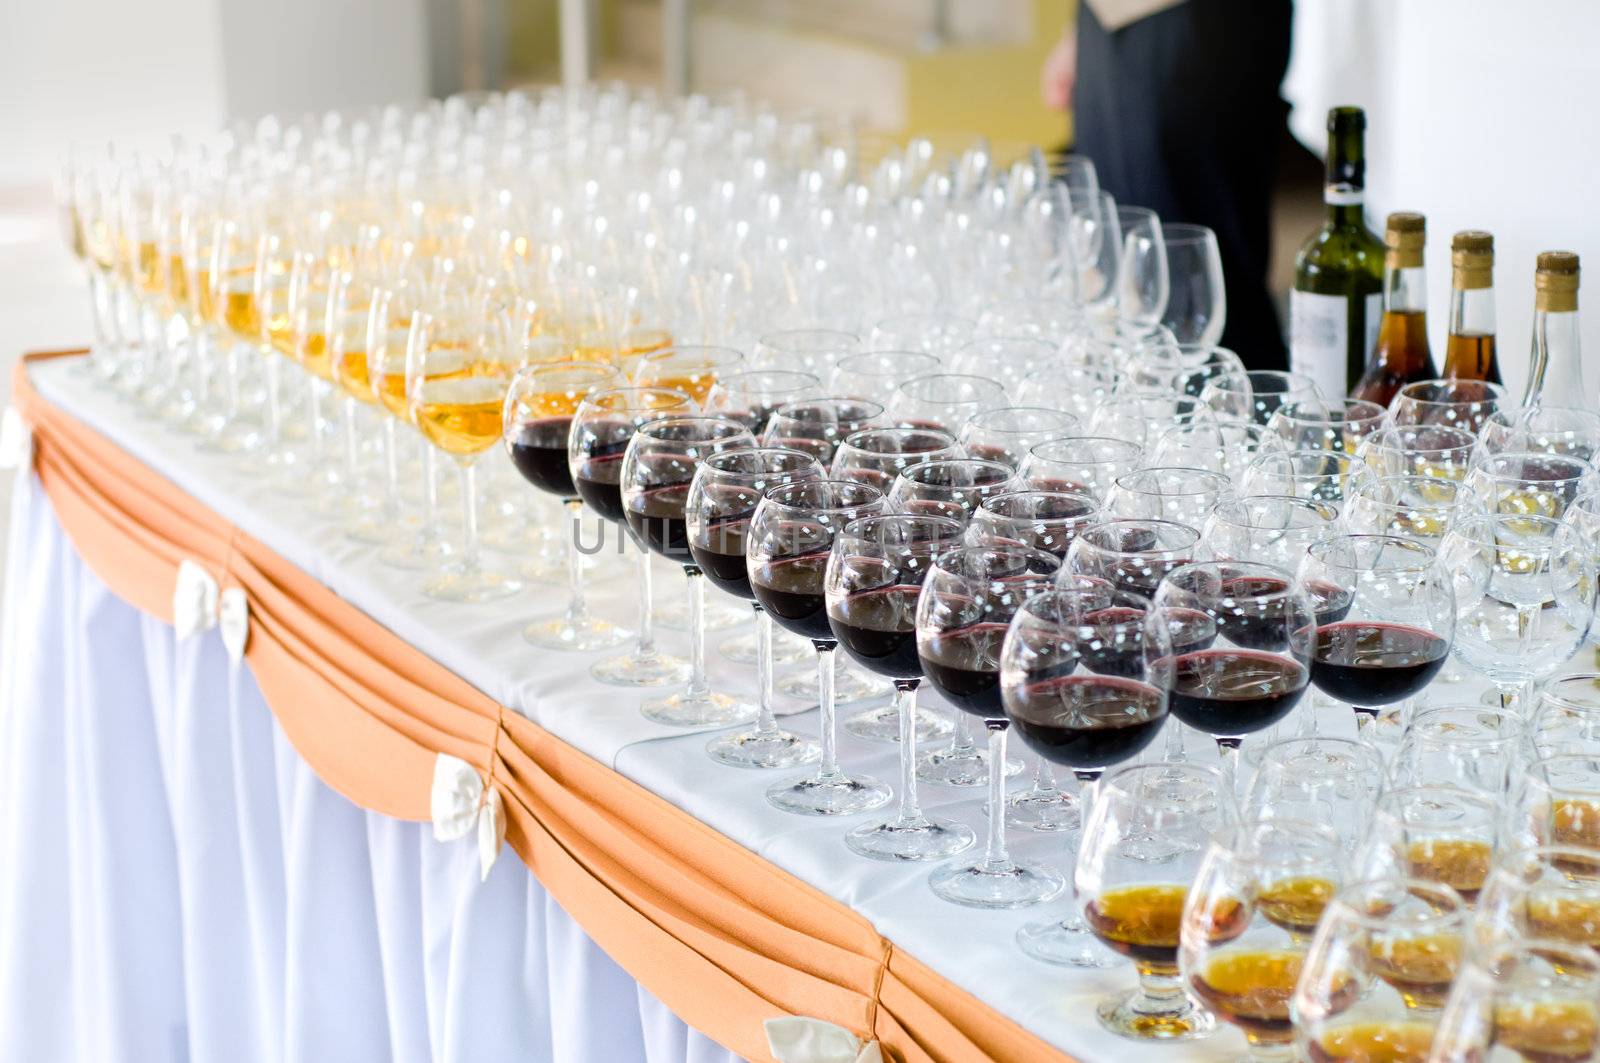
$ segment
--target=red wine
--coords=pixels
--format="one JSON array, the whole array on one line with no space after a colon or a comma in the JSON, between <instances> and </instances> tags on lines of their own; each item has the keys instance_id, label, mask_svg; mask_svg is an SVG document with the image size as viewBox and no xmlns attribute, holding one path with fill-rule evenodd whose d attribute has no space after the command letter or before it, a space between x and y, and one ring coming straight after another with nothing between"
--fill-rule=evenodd
<instances>
[{"instance_id":1,"label":"red wine","mask_svg":"<svg viewBox=\"0 0 1600 1063\"><path fill-rule=\"evenodd\" d=\"M628 524L635 536L651 550L673 560L686 564L692 561L688 548L685 506L690 485L686 482L653 488L636 495L626 514Z\"/></svg>"},{"instance_id":2,"label":"red wine","mask_svg":"<svg viewBox=\"0 0 1600 1063\"><path fill-rule=\"evenodd\" d=\"M1365 707L1391 704L1419 694L1443 667L1450 645L1441 637L1425 630L1398 624L1352 621L1323 626L1317 631L1311 671L1312 679L1325 694L1348 704Z\"/></svg>"},{"instance_id":3,"label":"red wine","mask_svg":"<svg viewBox=\"0 0 1600 1063\"><path fill-rule=\"evenodd\" d=\"M776 622L788 630L812 640L834 642L825 609L824 580L829 551L823 550L796 556L771 560L750 573L750 582L755 598Z\"/></svg>"},{"instance_id":4,"label":"red wine","mask_svg":"<svg viewBox=\"0 0 1600 1063\"><path fill-rule=\"evenodd\" d=\"M1136 556L1111 562L1104 574L1118 589L1147 598L1152 598L1161 580L1176 569L1189 563L1193 559L1186 557L1169 558L1153 556ZM1149 535L1150 548L1155 545L1153 533L1143 533Z\"/></svg>"},{"instance_id":5,"label":"red wine","mask_svg":"<svg viewBox=\"0 0 1600 1063\"><path fill-rule=\"evenodd\" d=\"M577 497L567 458L567 447L571 417L553 417L521 425L508 441L510 457L520 474L537 488L565 499Z\"/></svg>"},{"instance_id":6,"label":"red wine","mask_svg":"<svg viewBox=\"0 0 1600 1063\"><path fill-rule=\"evenodd\" d=\"M1083 618L1084 623L1095 628L1097 638L1082 641L1081 657L1084 667L1097 674L1142 679L1146 668L1145 653L1146 647L1142 629L1146 614L1143 610L1124 606L1113 606L1086 614ZM1209 648L1216 639L1216 625L1205 612L1168 606L1162 611L1166 619L1174 656Z\"/></svg>"},{"instance_id":7,"label":"red wine","mask_svg":"<svg viewBox=\"0 0 1600 1063\"><path fill-rule=\"evenodd\" d=\"M579 498L596 513L604 519L619 523L624 521L625 516L620 487L620 476L623 453L590 457L581 462L573 481Z\"/></svg>"},{"instance_id":8,"label":"red wine","mask_svg":"<svg viewBox=\"0 0 1600 1063\"><path fill-rule=\"evenodd\" d=\"M1131 759L1149 746L1165 721L1167 709L1161 690L1131 679L1077 674L1028 684L1005 704L1007 715L1027 745L1046 760L1078 770L1101 769Z\"/></svg>"},{"instance_id":9,"label":"red wine","mask_svg":"<svg viewBox=\"0 0 1600 1063\"><path fill-rule=\"evenodd\" d=\"M1159 672L1169 678L1170 712L1188 726L1217 738L1235 738L1270 727L1287 715L1303 695L1308 681L1307 668L1293 660L1263 653L1212 649L1168 658Z\"/></svg>"},{"instance_id":10,"label":"red wine","mask_svg":"<svg viewBox=\"0 0 1600 1063\"><path fill-rule=\"evenodd\" d=\"M922 674L916 647L915 613L921 585L893 585L853 594L829 607L829 625L840 645L858 662L875 673L897 680L919 679Z\"/></svg>"},{"instance_id":11,"label":"red wine","mask_svg":"<svg viewBox=\"0 0 1600 1063\"><path fill-rule=\"evenodd\" d=\"M744 546L749 526L750 512L738 516L713 522L689 543L690 552L695 562L717 587L730 594L749 600L754 598L746 563Z\"/></svg>"},{"instance_id":12,"label":"red wine","mask_svg":"<svg viewBox=\"0 0 1600 1063\"><path fill-rule=\"evenodd\" d=\"M1291 634L1311 626L1312 617L1291 608L1295 600L1287 594L1291 586L1287 579L1270 576L1241 576L1224 581L1221 586L1222 591L1233 598L1237 604L1222 612L1217 621L1220 632L1237 645L1270 652L1282 652L1288 648Z\"/></svg>"},{"instance_id":13,"label":"red wine","mask_svg":"<svg viewBox=\"0 0 1600 1063\"><path fill-rule=\"evenodd\" d=\"M999 659L1002 644L1008 625L1003 623L979 623L919 639L917 648L922 672L937 690L956 707L981 718L998 719L1003 718L999 682Z\"/></svg>"},{"instance_id":14,"label":"red wine","mask_svg":"<svg viewBox=\"0 0 1600 1063\"><path fill-rule=\"evenodd\" d=\"M1305 581L1305 588L1312 597L1316 614L1316 621L1319 626L1333 624L1344 619L1348 615L1353 603L1353 596L1351 592L1337 585L1327 581L1313 579Z\"/></svg>"}]
</instances>

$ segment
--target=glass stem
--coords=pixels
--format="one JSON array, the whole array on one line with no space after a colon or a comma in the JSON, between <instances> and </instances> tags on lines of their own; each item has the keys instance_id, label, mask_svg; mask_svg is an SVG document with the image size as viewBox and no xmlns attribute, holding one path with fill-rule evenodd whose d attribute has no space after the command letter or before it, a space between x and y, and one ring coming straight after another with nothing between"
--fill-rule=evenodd
<instances>
[{"instance_id":1,"label":"glass stem","mask_svg":"<svg viewBox=\"0 0 1600 1063\"><path fill-rule=\"evenodd\" d=\"M229 339L227 352L223 359L223 369L227 394L226 417L225 424L235 424L241 419L243 406L241 352L244 346L235 341Z\"/></svg>"},{"instance_id":2,"label":"glass stem","mask_svg":"<svg viewBox=\"0 0 1600 1063\"><path fill-rule=\"evenodd\" d=\"M1051 764L1042 757L1038 757L1032 786L1027 796L1034 798L1051 798L1059 792Z\"/></svg>"},{"instance_id":3,"label":"glass stem","mask_svg":"<svg viewBox=\"0 0 1600 1063\"><path fill-rule=\"evenodd\" d=\"M1231 798L1236 796L1237 780L1237 764L1241 740L1236 738L1218 738L1216 741L1218 749L1221 773L1223 778L1224 792Z\"/></svg>"},{"instance_id":4,"label":"glass stem","mask_svg":"<svg viewBox=\"0 0 1600 1063\"><path fill-rule=\"evenodd\" d=\"M1169 720L1166 736L1163 760L1168 763L1182 763L1186 761L1186 754L1184 732L1184 727L1175 720Z\"/></svg>"},{"instance_id":5,"label":"glass stem","mask_svg":"<svg viewBox=\"0 0 1600 1063\"><path fill-rule=\"evenodd\" d=\"M895 826L904 829L926 826L927 822L920 808L916 770L917 691L919 680L896 680L893 709L898 715L899 741L900 797Z\"/></svg>"},{"instance_id":6,"label":"glass stem","mask_svg":"<svg viewBox=\"0 0 1600 1063\"><path fill-rule=\"evenodd\" d=\"M707 700L710 696L710 689L705 667L704 594L705 579L699 566L685 565L684 570L688 580L689 623L691 668L686 693L687 699L695 701Z\"/></svg>"},{"instance_id":7,"label":"glass stem","mask_svg":"<svg viewBox=\"0 0 1600 1063\"><path fill-rule=\"evenodd\" d=\"M756 618L758 703L758 713L755 731L760 734L770 735L777 733L777 723L773 703L772 630L772 620L759 603L752 603Z\"/></svg>"},{"instance_id":8,"label":"glass stem","mask_svg":"<svg viewBox=\"0 0 1600 1063\"><path fill-rule=\"evenodd\" d=\"M651 557L646 547L634 539L637 557L638 591L640 606L639 629L637 652L639 656L650 656L656 653L653 628L653 576L651 566Z\"/></svg>"},{"instance_id":9,"label":"glass stem","mask_svg":"<svg viewBox=\"0 0 1600 1063\"><path fill-rule=\"evenodd\" d=\"M478 524L476 486L476 466L473 460L458 461L458 480L461 499L463 526L463 545L461 561L462 574L474 574L479 566Z\"/></svg>"},{"instance_id":10,"label":"glass stem","mask_svg":"<svg viewBox=\"0 0 1600 1063\"><path fill-rule=\"evenodd\" d=\"M347 481L353 488L357 481L357 468L359 461L359 441L357 423L357 406L355 398L344 396L341 401L341 419L344 440L343 449Z\"/></svg>"},{"instance_id":11,"label":"glass stem","mask_svg":"<svg viewBox=\"0 0 1600 1063\"><path fill-rule=\"evenodd\" d=\"M946 751L946 757L962 757L970 755L975 751L975 746L965 712L957 712L955 716L954 724L949 744Z\"/></svg>"},{"instance_id":12,"label":"glass stem","mask_svg":"<svg viewBox=\"0 0 1600 1063\"><path fill-rule=\"evenodd\" d=\"M425 447L424 462L424 508L422 534L426 538L434 538L439 534L440 528L438 469L438 460L437 453L433 447Z\"/></svg>"},{"instance_id":13,"label":"glass stem","mask_svg":"<svg viewBox=\"0 0 1600 1063\"><path fill-rule=\"evenodd\" d=\"M397 420L393 417L385 417L383 434L385 477L385 494L383 505L385 516L398 517L400 509L400 450L397 437Z\"/></svg>"},{"instance_id":14,"label":"glass stem","mask_svg":"<svg viewBox=\"0 0 1600 1063\"><path fill-rule=\"evenodd\" d=\"M1157 974L1141 966L1138 970L1138 992L1128 1005L1130 1010L1141 1015L1178 1015L1188 1010L1188 1000L1181 982L1175 975Z\"/></svg>"},{"instance_id":15,"label":"glass stem","mask_svg":"<svg viewBox=\"0 0 1600 1063\"><path fill-rule=\"evenodd\" d=\"M1005 828L1005 767L1008 721L987 719L989 768L988 777L988 792L989 810L986 849L981 869L990 873L1004 873L1013 867L1006 847Z\"/></svg>"},{"instance_id":16,"label":"glass stem","mask_svg":"<svg viewBox=\"0 0 1600 1063\"><path fill-rule=\"evenodd\" d=\"M581 499L565 499L564 504L569 520L569 535L566 547L570 596L565 618L569 627L576 628L586 625L587 619L582 552L578 548L581 520L583 509Z\"/></svg>"},{"instance_id":17,"label":"glass stem","mask_svg":"<svg viewBox=\"0 0 1600 1063\"><path fill-rule=\"evenodd\" d=\"M1319 718L1326 700L1319 691L1313 690L1306 706L1300 710L1300 718L1298 728L1297 737L1304 738L1314 738L1318 736L1319 728Z\"/></svg>"},{"instance_id":18,"label":"glass stem","mask_svg":"<svg viewBox=\"0 0 1600 1063\"><path fill-rule=\"evenodd\" d=\"M307 380L309 427L309 451L313 468L322 469L321 457L322 453L322 433L321 428L323 423L322 404L322 380L313 377Z\"/></svg>"},{"instance_id":19,"label":"glass stem","mask_svg":"<svg viewBox=\"0 0 1600 1063\"><path fill-rule=\"evenodd\" d=\"M270 348L261 348L260 352L266 363L267 389L267 441L270 447L276 448L281 443L281 408L280 381L281 367L278 354Z\"/></svg>"},{"instance_id":20,"label":"glass stem","mask_svg":"<svg viewBox=\"0 0 1600 1063\"><path fill-rule=\"evenodd\" d=\"M819 709L822 755L817 777L821 781L832 781L842 778L837 759L834 697L835 693L835 658L836 644L830 641L812 640L817 655L819 688Z\"/></svg>"}]
</instances>

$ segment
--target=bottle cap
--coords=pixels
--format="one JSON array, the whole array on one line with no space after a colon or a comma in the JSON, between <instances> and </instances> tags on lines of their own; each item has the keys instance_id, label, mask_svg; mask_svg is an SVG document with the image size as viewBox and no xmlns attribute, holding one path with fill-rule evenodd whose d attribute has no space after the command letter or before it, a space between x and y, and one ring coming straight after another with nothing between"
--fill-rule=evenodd
<instances>
[{"instance_id":1,"label":"bottle cap","mask_svg":"<svg viewBox=\"0 0 1600 1063\"><path fill-rule=\"evenodd\" d=\"M1425 241L1425 219L1422 214L1411 212L1395 212L1388 215L1386 223L1386 266L1392 269L1421 267L1423 263L1423 252Z\"/></svg>"},{"instance_id":2,"label":"bottle cap","mask_svg":"<svg viewBox=\"0 0 1600 1063\"><path fill-rule=\"evenodd\" d=\"M1549 251L1540 253L1537 259L1535 284L1536 290L1536 310L1557 312L1572 312L1577 310L1577 296L1580 274L1579 257L1576 253L1565 251Z\"/></svg>"},{"instance_id":3,"label":"bottle cap","mask_svg":"<svg viewBox=\"0 0 1600 1063\"><path fill-rule=\"evenodd\" d=\"M1493 236L1485 231L1468 230L1456 233L1452 240L1452 286L1458 290L1472 290L1492 287L1493 249Z\"/></svg>"},{"instance_id":4,"label":"bottle cap","mask_svg":"<svg viewBox=\"0 0 1600 1063\"><path fill-rule=\"evenodd\" d=\"M1327 116L1327 131L1331 134L1355 130L1364 130L1366 125L1364 109L1354 106L1338 106L1329 109Z\"/></svg>"}]
</instances>

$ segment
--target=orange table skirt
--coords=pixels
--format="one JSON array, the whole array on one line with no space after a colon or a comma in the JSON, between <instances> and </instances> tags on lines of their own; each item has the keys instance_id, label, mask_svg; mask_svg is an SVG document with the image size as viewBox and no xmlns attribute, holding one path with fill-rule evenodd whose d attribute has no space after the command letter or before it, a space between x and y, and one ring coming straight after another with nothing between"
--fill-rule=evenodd
<instances>
[{"instance_id":1,"label":"orange table skirt","mask_svg":"<svg viewBox=\"0 0 1600 1063\"><path fill-rule=\"evenodd\" d=\"M557 901L620 966L689 1024L746 1058L768 1058L762 1020L787 1014L821 1017L873 1039L905 1061L1062 1060L1069 1058L896 948L857 913L752 853L683 811L502 707L122 450L117 444L42 398L29 382L28 364L84 351L27 354L15 369L13 402L32 430L36 471L65 531L85 561L116 595L150 615L169 621L178 563L187 558L204 565L223 587L239 587L248 598L252 626L245 659L287 737L326 784L365 809L408 820L427 820L434 757L447 752L477 767L504 800L508 843Z\"/></svg>"}]
</instances>

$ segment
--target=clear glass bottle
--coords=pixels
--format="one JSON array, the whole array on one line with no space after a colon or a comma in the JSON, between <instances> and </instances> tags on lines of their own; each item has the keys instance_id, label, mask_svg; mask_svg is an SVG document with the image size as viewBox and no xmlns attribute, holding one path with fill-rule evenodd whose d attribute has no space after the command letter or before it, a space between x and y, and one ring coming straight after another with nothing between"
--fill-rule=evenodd
<instances>
[{"instance_id":1,"label":"clear glass bottle","mask_svg":"<svg viewBox=\"0 0 1600 1063\"><path fill-rule=\"evenodd\" d=\"M1443 376L1447 378L1502 383L1496 349L1495 302L1493 284L1493 236L1486 232L1469 230L1456 233L1452 241L1452 297Z\"/></svg>"},{"instance_id":2,"label":"clear glass bottle","mask_svg":"<svg viewBox=\"0 0 1600 1063\"><path fill-rule=\"evenodd\" d=\"M1583 383L1578 312L1579 255L1566 251L1546 251L1538 255L1535 278L1535 310L1529 371L1523 395L1523 405L1530 408L1539 404L1546 395L1552 396L1550 404L1594 409L1596 404Z\"/></svg>"}]
</instances>

